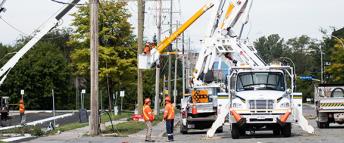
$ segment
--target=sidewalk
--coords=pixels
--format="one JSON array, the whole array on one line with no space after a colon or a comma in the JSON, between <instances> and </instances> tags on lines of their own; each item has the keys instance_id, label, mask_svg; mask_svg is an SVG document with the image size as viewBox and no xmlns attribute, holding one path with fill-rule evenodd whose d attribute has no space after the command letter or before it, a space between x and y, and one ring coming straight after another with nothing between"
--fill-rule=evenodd
<instances>
[{"instance_id":1,"label":"sidewalk","mask_svg":"<svg viewBox=\"0 0 344 143\"><path fill-rule=\"evenodd\" d=\"M60 134L50 136L42 137L32 140L28 141L28 143L45 143L47 142L52 143L57 142L55 143L68 142L78 142L79 139L83 136L88 133L89 129L89 126L87 126L85 127L76 129L69 131L63 132ZM113 121L112 122L115 125L119 123L122 123L127 121L127 118L124 118L119 120ZM111 121L104 124L107 126L111 125Z\"/></svg>"}]
</instances>

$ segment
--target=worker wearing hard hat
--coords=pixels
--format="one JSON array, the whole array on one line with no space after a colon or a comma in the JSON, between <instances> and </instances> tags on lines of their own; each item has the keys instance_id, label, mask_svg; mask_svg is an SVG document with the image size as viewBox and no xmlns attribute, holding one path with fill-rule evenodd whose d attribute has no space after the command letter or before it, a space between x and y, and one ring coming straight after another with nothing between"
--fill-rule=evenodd
<instances>
[{"instance_id":1,"label":"worker wearing hard hat","mask_svg":"<svg viewBox=\"0 0 344 143\"><path fill-rule=\"evenodd\" d=\"M174 108L172 104L171 105L171 100L170 96L166 96L165 99L165 104L164 119L166 122L166 127L168 139L168 141L172 141L174 140L173 136L174 120L175 113L174 112Z\"/></svg>"},{"instance_id":2,"label":"worker wearing hard hat","mask_svg":"<svg viewBox=\"0 0 344 143\"><path fill-rule=\"evenodd\" d=\"M21 124L25 123L24 122L24 119L25 107L23 99L21 99L19 105L19 111L21 120Z\"/></svg>"},{"instance_id":3,"label":"worker wearing hard hat","mask_svg":"<svg viewBox=\"0 0 344 143\"><path fill-rule=\"evenodd\" d=\"M154 116L150 107L151 103L151 102L150 98L146 98L144 101L143 112L144 121L145 121L147 128L146 132L146 136L145 141L148 142L153 142L155 141L151 139L152 125L153 120L154 122Z\"/></svg>"}]
</instances>

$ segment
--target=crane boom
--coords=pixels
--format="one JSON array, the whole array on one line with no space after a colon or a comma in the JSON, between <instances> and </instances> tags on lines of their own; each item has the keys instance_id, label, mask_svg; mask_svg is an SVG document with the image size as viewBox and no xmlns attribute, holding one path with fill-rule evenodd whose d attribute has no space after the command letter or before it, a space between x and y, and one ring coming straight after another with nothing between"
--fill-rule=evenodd
<instances>
[{"instance_id":1,"label":"crane boom","mask_svg":"<svg viewBox=\"0 0 344 143\"><path fill-rule=\"evenodd\" d=\"M150 69L159 59L161 54L173 41L198 19L206 12L211 8L214 6L214 1L217 1L215 0L210 0L201 8L191 17L179 28L173 33L168 37L158 44L157 48L153 48L150 53L149 55L143 54L139 55L139 66L138 64L139 69Z\"/></svg>"},{"instance_id":2,"label":"crane boom","mask_svg":"<svg viewBox=\"0 0 344 143\"><path fill-rule=\"evenodd\" d=\"M52 19L48 21L46 25L36 33L27 44L16 53L0 70L0 76L1 80L0 81L0 85L2 85L7 76L10 71L18 62L29 50L33 48L36 43L45 35L51 30L58 25L59 20L75 6L80 0L74 0L69 4Z\"/></svg>"}]
</instances>

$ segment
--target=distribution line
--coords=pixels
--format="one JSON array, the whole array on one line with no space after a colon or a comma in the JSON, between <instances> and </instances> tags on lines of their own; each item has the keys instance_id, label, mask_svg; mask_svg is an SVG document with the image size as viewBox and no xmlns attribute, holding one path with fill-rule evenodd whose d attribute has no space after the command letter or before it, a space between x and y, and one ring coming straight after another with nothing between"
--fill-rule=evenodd
<instances>
[{"instance_id":1,"label":"distribution line","mask_svg":"<svg viewBox=\"0 0 344 143\"><path fill-rule=\"evenodd\" d=\"M0 19L10 27L16 31L26 36L29 35L27 34L13 25L8 22L4 19L2 18L4 17L0 17Z\"/></svg>"}]
</instances>

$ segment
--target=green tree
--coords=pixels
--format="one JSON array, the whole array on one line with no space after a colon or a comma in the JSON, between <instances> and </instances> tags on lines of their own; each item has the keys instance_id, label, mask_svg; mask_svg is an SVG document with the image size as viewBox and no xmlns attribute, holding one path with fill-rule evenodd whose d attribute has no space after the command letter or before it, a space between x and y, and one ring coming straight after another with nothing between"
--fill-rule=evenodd
<instances>
[{"instance_id":1,"label":"green tree","mask_svg":"<svg viewBox=\"0 0 344 143\"><path fill-rule=\"evenodd\" d=\"M73 95L71 91L72 84L70 78L71 73L68 67L68 63L63 56L62 52L60 52L58 47L53 41L47 42L40 42L21 59L10 72L7 78L4 83L0 88L0 96L10 96L10 102L15 103L19 102L20 96L20 90L23 89L25 90L25 95L26 107L29 109L51 109L52 101L51 95L51 91L53 88L55 92L56 104L57 109L68 109L73 100ZM19 41L18 45L23 45ZM26 39L21 41L27 41ZM16 48L20 49L21 47Z\"/></svg>"},{"instance_id":2,"label":"green tree","mask_svg":"<svg viewBox=\"0 0 344 143\"><path fill-rule=\"evenodd\" d=\"M254 45L262 59L267 63L271 63L273 60L277 60L284 55L284 52L287 52L284 47L284 39L283 39L277 34L273 34L266 37L265 36L261 37L256 41L255 40Z\"/></svg>"},{"instance_id":3,"label":"green tree","mask_svg":"<svg viewBox=\"0 0 344 143\"><path fill-rule=\"evenodd\" d=\"M332 50L331 53L332 53L331 58L331 65L326 68L326 73L331 75L330 78L331 83L344 83L344 48L341 41L344 41L344 38L341 38L339 42L339 39L336 40L336 45L335 43L334 48L330 49Z\"/></svg>"},{"instance_id":4,"label":"green tree","mask_svg":"<svg viewBox=\"0 0 344 143\"><path fill-rule=\"evenodd\" d=\"M127 4L123 2L115 2L115 0L102 0L99 12L99 66L100 85L102 90L106 90L108 96L107 101L109 102L108 106L110 110L112 109L113 93L114 91L125 90L127 95L131 98L136 98L136 87L137 59L135 41L131 25L128 21L130 15L126 8L125 8ZM79 7L77 12L71 15L74 17L72 24L75 28L70 41L69 40L69 45L75 47L71 55L72 64L71 65L75 74L75 76L84 78L87 82L89 78L89 61L90 56L89 47L89 31L90 27L89 22L89 7L86 5ZM106 88L109 87L109 90Z\"/></svg>"}]
</instances>

